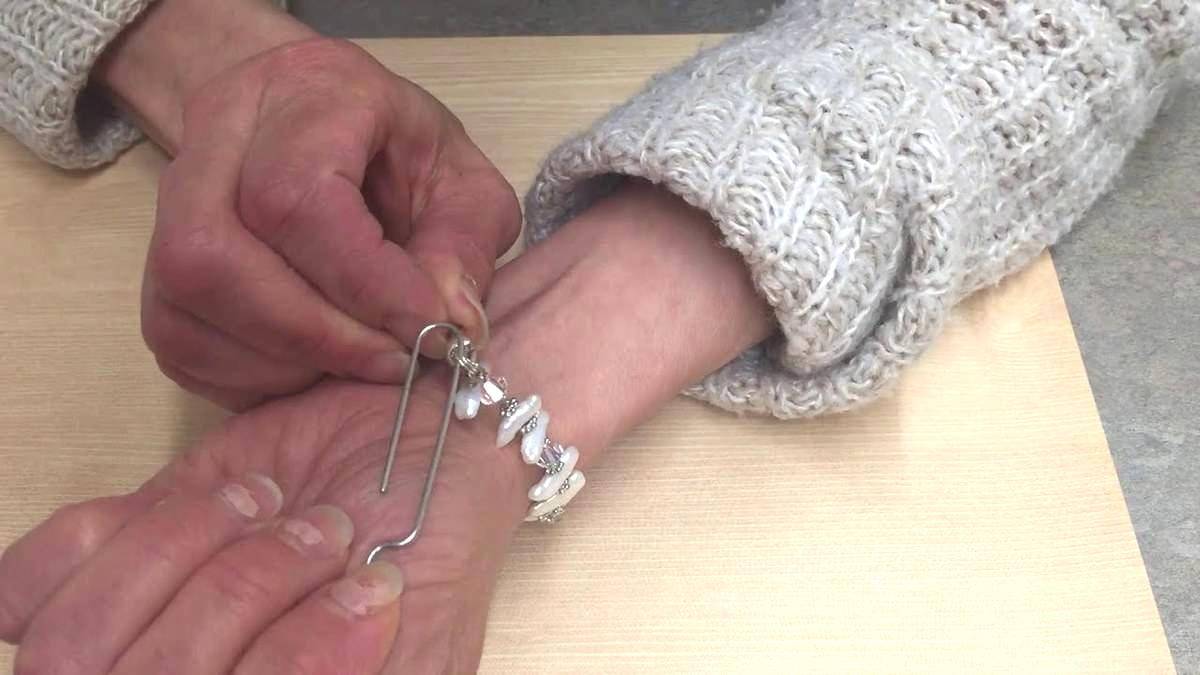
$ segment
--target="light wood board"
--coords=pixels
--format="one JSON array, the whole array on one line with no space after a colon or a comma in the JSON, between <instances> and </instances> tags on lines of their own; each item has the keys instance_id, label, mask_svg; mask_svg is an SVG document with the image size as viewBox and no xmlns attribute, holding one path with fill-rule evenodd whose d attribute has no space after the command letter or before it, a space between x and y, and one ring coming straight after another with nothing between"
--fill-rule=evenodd
<instances>
[{"instance_id":1,"label":"light wood board","mask_svg":"<svg viewBox=\"0 0 1200 675\"><path fill-rule=\"evenodd\" d=\"M482 670L493 673L595 673L1000 671L1170 673L1170 656L1052 265L1045 256L1025 272L963 305L932 352L906 376L895 395L858 413L796 423L738 419L681 399L623 442L589 476L590 491L560 528L527 528L518 539L495 599ZM153 219L155 176L165 159L144 145L107 170L81 175L58 174L0 136L0 490L0 544L9 542L60 504L133 487L220 416L213 408L176 390L157 370L140 340L137 303L143 253ZM715 38L681 37L376 41L366 43L385 63L428 87L451 106L521 191L550 146L635 90L646 77Z\"/></svg>"}]
</instances>

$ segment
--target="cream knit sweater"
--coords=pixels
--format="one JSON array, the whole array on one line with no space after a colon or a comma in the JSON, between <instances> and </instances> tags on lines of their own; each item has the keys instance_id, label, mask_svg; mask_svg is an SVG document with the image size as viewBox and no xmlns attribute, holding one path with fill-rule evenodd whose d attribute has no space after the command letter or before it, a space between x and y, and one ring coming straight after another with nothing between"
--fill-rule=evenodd
<instances>
[{"instance_id":1,"label":"cream knit sweater","mask_svg":"<svg viewBox=\"0 0 1200 675\"><path fill-rule=\"evenodd\" d=\"M726 409L800 417L849 408L876 396L929 346L955 302L1024 265L1071 227L1110 183L1126 155L1174 86L1196 70L1200 39L1200 0L791 0L758 31L736 36L652 81L643 92L552 152L526 198L528 237L536 243L629 175L661 184L711 215L727 245L743 255L758 288L775 309L780 337L748 352L688 392ZM0 10L0 122L42 157L66 167L83 167L110 160L136 137L132 130L85 93L87 73L104 46L149 0L5 0Z\"/></svg>"}]
</instances>

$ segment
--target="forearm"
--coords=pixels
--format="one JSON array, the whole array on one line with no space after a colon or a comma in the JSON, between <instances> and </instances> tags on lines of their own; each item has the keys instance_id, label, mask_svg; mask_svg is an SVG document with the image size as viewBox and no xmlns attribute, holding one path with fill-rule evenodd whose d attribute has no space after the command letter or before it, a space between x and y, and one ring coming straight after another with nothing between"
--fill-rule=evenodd
<instances>
[{"instance_id":1,"label":"forearm","mask_svg":"<svg viewBox=\"0 0 1200 675\"><path fill-rule=\"evenodd\" d=\"M765 301L757 295L739 255L721 245L708 216L664 191L634 183L587 210L547 242L534 248L498 272L488 309L493 321L493 340L484 355L496 373L506 376L514 392L538 393L552 415L551 436L581 449L583 465L594 463L606 447L653 414L688 385L720 367L748 347L767 337L775 324ZM537 473L531 469L517 484L528 487ZM502 453L510 463L520 463L515 453ZM513 495L514 503L523 506L524 492Z\"/></svg>"},{"instance_id":2,"label":"forearm","mask_svg":"<svg viewBox=\"0 0 1200 675\"><path fill-rule=\"evenodd\" d=\"M1065 0L970 3L970 7L906 0L884 3L823 3L794 0L758 31L703 51L552 152L528 194L525 215L532 238L545 238L599 193L614 174L650 179L710 213L729 246L744 254L751 276L773 305L783 339L768 354L755 353L706 379L693 393L722 408L787 418L808 417L851 408L873 400L935 341L956 301L1026 264L1077 221L1114 177L1122 159L1180 74L1196 69L1183 59L1200 45L1200 15L1184 3L1161 0L1135 3Z\"/></svg>"},{"instance_id":3,"label":"forearm","mask_svg":"<svg viewBox=\"0 0 1200 675\"><path fill-rule=\"evenodd\" d=\"M219 72L254 55L283 44L314 37L316 33L265 0L157 0L133 25L129 26L104 54L93 73L93 81L103 86L117 105L133 118L148 136L171 154L178 146L182 135L184 106L190 95Z\"/></svg>"}]
</instances>

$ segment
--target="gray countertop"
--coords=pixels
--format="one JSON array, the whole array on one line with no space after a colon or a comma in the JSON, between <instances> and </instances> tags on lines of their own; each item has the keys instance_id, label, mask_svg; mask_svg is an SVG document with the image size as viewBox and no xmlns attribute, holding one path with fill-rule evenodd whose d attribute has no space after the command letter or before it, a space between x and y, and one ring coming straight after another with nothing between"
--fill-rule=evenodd
<instances>
[{"instance_id":1,"label":"gray countertop","mask_svg":"<svg viewBox=\"0 0 1200 675\"><path fill-rule=\"evenodd\" d=\"M1196 359L1200 358L1200 89L1183 92L1132 154L1114 189L1053 252L1079 342L1177 668L1186 675L1200 674L1200 371ZM292 12L328 34L353 37L729 32L747 29L766 19L773 0L611 0L602 3L589 0L357 0L350 2L292 0Z\"/></svg>"},{"instance_id":2,"label":"gray countertop","mask_svg":"<svg viewBox=\"0 0 1200 675\"><path fill-rule=\"evenodd\" d=\"M1193 675L1200 672L1200 362L1200 182L1200 90L1190 89L1176 99L1132 153L1114 189L1095 205L1084 221L1053 250L1065 297L1150 579L1179 672Z\"/></svg>"}]
</instances>

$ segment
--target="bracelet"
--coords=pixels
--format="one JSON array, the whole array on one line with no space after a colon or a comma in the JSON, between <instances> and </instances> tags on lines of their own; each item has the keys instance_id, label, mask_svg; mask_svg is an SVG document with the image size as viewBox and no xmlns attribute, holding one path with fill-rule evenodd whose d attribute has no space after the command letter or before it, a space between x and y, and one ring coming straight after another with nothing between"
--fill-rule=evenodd
<instances>
[{"instance_id":1,"label":"bracelet","mask_svg":"<svg viewBox=\"0 0 1200 675\"><path fill-rule=\"evenodd\" d=\"M498 448L505 447L521 434L520 453L525 464L536 465L544 470L544 475L527 493L532 504L525 518L525 522L555 523L561 516L565 507L586 483L585 474L575 469L579 456L577 448L556 443L548 437L550 414L541 407L540 397L536 394L520 399L506 395L507 384L504 378L493 378L485 365L477 360L468 340L453 343L448 354L448 360L458 363L466 374L468 387L458 390L454 400L455 416L461 421L475 418L483 406L499 405L500 415L496 444Z\"/></svg>"},{"instance_id":2,"label":"bracelet","mask_svg":"<svg viewBox=\"0 0 1200 675\"><path fill-rule=\"evenodd\" d=\"M417 371L421 343L428 334L436 330L447 330L452 336L445 360L452 368L451 383L413 526L406 537L377 544L366 558L369 565L383 550L407 547L418 537L428 508L452 412L458 420L475 419L483 407L498 406L499 418L496 445L501 448L513 442L520 435L520 453L524 463L543 468L543 476L527 491L531 505L525 517L526 522L554 523L561 517L566 506L587 483L584 474L575 468L579 459L579 449L552 441L548 435L550 413L542 407L540 397L535 394L522 398L509 396L505 378L492 376L484 363L480 361L472 342L453 324L435 323L425 327L418 334L392 432L379 492L387 493L398 443L407 411L409 396Z\"/></svg>"}]
</instances>

